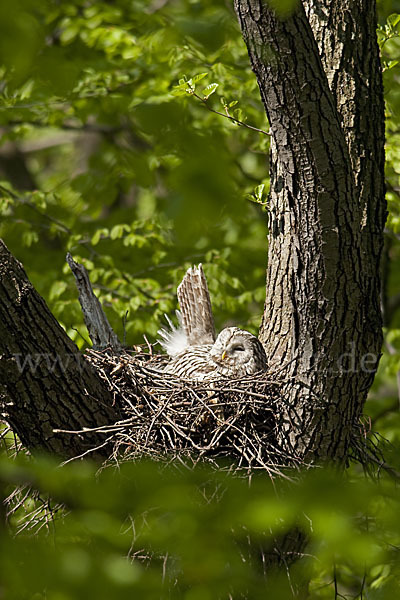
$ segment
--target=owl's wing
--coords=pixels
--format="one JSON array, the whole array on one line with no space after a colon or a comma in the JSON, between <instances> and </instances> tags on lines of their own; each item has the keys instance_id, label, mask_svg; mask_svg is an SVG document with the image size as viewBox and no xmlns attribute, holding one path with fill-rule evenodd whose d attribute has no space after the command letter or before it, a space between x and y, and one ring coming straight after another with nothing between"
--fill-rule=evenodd
<instances>
[{"instance_id":1,"label":"owl's wing","mask_svg":"<svg viewBox=\"0 0 400 600\"><path fill-rule=\"evenodd\" d=\"M207 344L212 344L215 340L215 329L209 292L206 280L201 263L198 267L189 268L177 290L177 295L180 307L182 319L182 326L185 332L189 346Z\"/></svg>"}]
</instances>

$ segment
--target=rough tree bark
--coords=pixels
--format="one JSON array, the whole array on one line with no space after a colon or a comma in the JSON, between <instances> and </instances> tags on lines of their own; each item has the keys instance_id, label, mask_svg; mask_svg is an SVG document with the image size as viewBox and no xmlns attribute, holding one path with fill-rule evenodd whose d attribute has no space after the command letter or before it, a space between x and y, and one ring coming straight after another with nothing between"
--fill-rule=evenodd
<instances>
[{"instance_id":1,"label":"rough tree bark","mask_svg":"<svg viewBox=\"0 0 400 600\"><path fill-rule=\"evenodd\" d=\"M321 1L307 0L299 4L295 12L285 20L278 18L263 0L235 0L235 7L271 127L271 189L269 207L269 247L265 311L260 333L271 361L280 365L286 362L292 381L287 388L282 407L282 446L296 456L310 460L325 458L344 459L376 369L382 341L379 295L379 264L382 247L385 212L383 168L384 154L383 101L380 65L375 30L376 26L375 3L362 0Z\"/></svg>"},{"instance_id":2,"label":"rough tree bark","mask_svg":"<svg viewBox=\"0 0 400 600\"><path fill-rule=\"evenodd\" d=\"M60 433L54 430L79 430L97 427L117 421L119 416L113 405L113 397L100 378L50 312L44 301L29 281L21 265L10 253L4 244L0 241L0 400L3 418L11 425L29 451L47 451L63 458L75 457L89 451L93 457L107 457L111 449L106 440L95 434L87 433L83 436Z\"/></svg>"}]
</instances>

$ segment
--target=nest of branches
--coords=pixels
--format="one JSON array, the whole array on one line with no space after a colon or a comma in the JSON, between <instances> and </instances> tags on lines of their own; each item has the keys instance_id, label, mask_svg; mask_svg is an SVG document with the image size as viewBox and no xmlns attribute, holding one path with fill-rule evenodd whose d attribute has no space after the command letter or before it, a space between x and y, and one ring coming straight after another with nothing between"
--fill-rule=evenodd
<instances>
[{"instance_id":1,"label":"nest of branches","mask_svg":"<svg viewBox=\"0 0 400 600\"><path fill-rule=\"evenodd\" d=\"M271 477L292 478L286 469L298 466L299 459L284 454L276 439L281 434L282 386L289 384L283 372L263 373L251 377L200 383L185 381L162 371L168 358L143 352L116 354L108 350L101 351L89 350L85 357L113 393L114 403L121 415L121 419L113 424L91 430L105 435L101 446L112 447L110 460L119 462L136 460L147 457L164 463L181 462L186 467L203 463L248 477L257 470L265 472ZM41 498L39 493L27 486L15 488L6 500L8 518L13 520L16 534L26 530L37 530L51 525L57 512L63 515L63 507L47 498ZM369 472L371 467L385 468L383 457L369 431L367 424L360 421L354 429L349 459L362 464ZM82 436L89 430L64 432ZM14 451L24 451L21 445L15 440ZM11 432L8 428L3 431L2 437ZM24 506L29 498L29 508Z\"/></svg>"},{"instance_id":2,"label":"nest of branches","mask_svg":"<svg viewBox=\"0 0 400 600\"><path fill-rule=\"evenodd\" d=\"M201 383L183 380L162 371L166 358L142 353L116 355L106 351L89 350L86 357L113 392L114 402L120 410L122 419L113 425L100 428L114 448L113 456L128 460L146 457L162 461L178 460L187 463L209 462L220 468L250 471L257 469L266 470L271 476L279 474L280 467L287 463L276 443L276 405L281 396L283 380L276 375L265 373L242 379L232 379Z\"/></svg>"},{"instance_id":3,"label":"nest of branches","mask_svg":"<svg viewBox=\"0 0 400 600\"><path fill-rule=\"evenodd\" d=\"M112 392L114 404L118 409L122 419L112 424L90 430L99 432L102 441L100 447L111 448L110 460L104 463L138 460L145 457L165 463L173 462L191 466L206 462L217 468L249 476L256 470L262 470L272 477L283 475L282 468L288 465L288 457L283 456L276 443L277 423L277 404L281 398L281 391L284 379L276 374L264 373L243 379L221 380L203 383L185 381L163 371L167 357L139 351L132 355L127 353L114 353L109 350L87 350L86 358ZM56 514L64 514L63 506L52 503L51 498L43 498L28 485L15 488L5 502L7 514L17 534L27 530L34 531L51 526ZM17 439L7 450L13 452L25 451ZM72 435L85 435L89 430L64 431ZM9 435L11 431L8 427L2 435Z\"/></svg>"},{"instance_id":4,"label":"nest of branches","mask_svg":"<svg viewBox=\"0 0 400 600\"><path fill-rule=\"evenodd\" d=\"M230 379L203 383L185 381L163 371L168 357L153 354L150 346L150 353L141 349L133 354L91 350L87 351L86 358L112 392L114 404L122 418L117 422L90 430L100 432L101 447L111 448L110 460L104 463L138 460L145 457L165 463L173 462L191 466L206 462L217 468L249 476L256 470L262 470L272 477L282 474L282 467L289 464L276 443L277 423L277 404L281 398L281 391L284 379L276 374L264 373L243 379ZM28 486L15 488L6 500L7 514L17 534L27 530L35 531L51 526L56 514L63 515L63 507L52 502L50 498L42 498L39 493ZM9 451L25 451L16 439ZM64 431L72 435L86 435L88 428L76 431ZM4 434L11 431L8 427Z\"/></svg>"}]
</instances>

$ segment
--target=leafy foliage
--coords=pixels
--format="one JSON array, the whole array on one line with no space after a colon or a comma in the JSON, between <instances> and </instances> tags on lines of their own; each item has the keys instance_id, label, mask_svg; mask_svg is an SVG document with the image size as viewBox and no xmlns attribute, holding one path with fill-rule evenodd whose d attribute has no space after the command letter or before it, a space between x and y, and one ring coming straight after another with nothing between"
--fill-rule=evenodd
<instances>
[{"instance_id":1,"label":"leafy foliage","mask_svg":"<svg viewBox=\"0 0 400 600\"><path fill-rule=\"evenodd\" d=\"M269 137L214 114L195 98L176 97L176 90L199 85L210 109L232 111L231 117L264 129L265 117L235 20L222 2L186 2L174 4L120 1L111 7L108 3L69 2L57 5L52 2L20 0L4 15L3 28L26 51L15 54L11 43L0 46L3 84L0 99L0 122L4 131L0 167L3 224L0 233L26 265L34 282L77 343L85 333L71 276L63 266L67 249L87 266L101 299L110 310L112 323L122 338L122 319L128 308L127 343L141 343L143 332L153 338L164 314L173 312L175 287L190 263L204 261L220 326L229 318L256 331L262 308L265 259L265 213L246 199L267 175L265 157ZM26 17L32 25L30 39L23 42Z\"/></svg>"},{"instance_id":2,"label":"leafy foliage","mask_svg":"<svg viewBox=\"0 0 400 600\"><path fill-rule=\"evenodd\" d=\"M203 468L194 471L145 463L125 463L117 469L109 467L96 475L96 466L89 463L72 463L60 469L47 458L28 463L21 458L16 462L0 461L0 476L4 492L12 485L30 483L59 502L65 503L68 511L34 536L9 536L1 551L3 598L45 598L48 599L131 597L210 598L246 593L250 598L265 598L266 592L276 598L292 598L290 588L301 585L305 575L312 576L311 599L333 598L335 585L341 594L361 599L368 589L368 598L390 599L398 596L399 552L400 530L397 516L400 508L397 490L390 481L368 482L355 476L343 478L332 472L319 470L311 472L295 485L274 484L263 476L253 478L250 487L248 481ZM248 537L252 539L254 546L273 553L277 540L294 526L301 528L310 538L308 552L288 579L285 572L270 576L266 582L256 555L249 555ZM26 520L31 507L26 503L13 515L13 523Z\"/></svg>"}]
</instances>

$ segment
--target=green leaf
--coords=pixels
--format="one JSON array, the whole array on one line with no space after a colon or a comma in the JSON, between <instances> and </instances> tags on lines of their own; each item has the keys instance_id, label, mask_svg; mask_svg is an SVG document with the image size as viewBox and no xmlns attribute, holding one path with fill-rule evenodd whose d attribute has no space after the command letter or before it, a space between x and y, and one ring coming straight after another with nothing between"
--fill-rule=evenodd
<instances>
[{"instance_id":1,"label":"green leaf","mask_svg":"<svg viewBox=\"0 0 400 600\"><path fill-rule=\"evenodd\" d=\"M26 81L26 82L20 89L20 99L23 100L28 98L31 96L35 83L34 79L30 79Z\"/></svg>"},{"instance_id":2,"label":"green leaf","mask_svg":"<svg viewBox=\"0 0 400 600\"><path fill-rule=\"evenodd\" d=\"M60 297L64 292L67 288L67 284L66 281L58 281L54 282L50 289L50 295L49 293L50 300L53 300Z\"/></svg>"},{"instance_id":3,"label":"green leaf","mask_svg":"<svg viewBox=\"0 0 400 600\"><path fill-rule=\"evenodd\" d=\"M254 193L256 200L260 201L262 200L263 192L264 192L265 184L260 184L255 188Z\"/></svg>"},{"instance_id":4,"label":"green leaf","mask_svg":"<svg viewBox=\"0 0 400 600\"><path fill-rule=\"evenodd\" d=\"M187 87L186 85L184 86L175 86L171 93L174 96L186 96L187 92Z\"/></svg>"},{"instance_id":5,"label":"green leaf","mask_svg":"<svg viewBox=\"0 0 400 600\"><path fill-rule=\"evenodd\" d=\"M181 79L178 86L174 86L172 91L171 94L175 96L180 96L188 94L192 94L195 90L195 86L192 79L190 79L186 81Z\"/></svg>"},{"instance_id":6,"label":"green leaf","mask_svg":"<svg viewBox=\"0 0 400 600\"><path fill-rule=\"evenodd\" d=\"M245 122L246 118L244 116L243 111L240 107L239 109L235 109L233 112L233 115L236 120L243 122Z\"/></svg>"},{"instance_id":7,"label":"green leaf","mask_svg":"<svg viewBox=\"0 0 400 600\"><path fill-rule=\"evenodd\" d=\"M39 236L37 232L32 230L27 231L23 232L22 237L22 242L26 247L30 247L31 246L39 241Z\"/></svg>"},{"instance_id":8,"label":"green leaf","mask_svg":"<svg viewBox=\"0 0 400 600\"><path fill-rule=\"evenodd\" d=\"M205 99L208 99L210 95L214 93L216 90L219 84L217 83L212 83L206 87L202 92Z\"/></svg>"},{"instance_id":9,"label":"green leaf","mask_svg":"<svg viewBox=\"0 0 400 600\"><path fill-rule=\"evenodd\" d=\"M47 206L46 198L46 194L45 193L38 190L36 190L31 194L30 198L31 202L38 208L42 209L40 210L45 210Z\"/></svg>"},{"instance_id":10,"label":"green leaf","mask_svg":"<svg viewBox=\"0 0 400 600\"><path fill-rule=\"evenodd\" d=\"M201 73L194 76L191 80L194 84L197 83L208 75L208 73L206 72L202 73Z\"/></svg>"},{"instance_id":11,"label":"green leaf","mask_svg":"<svg viewBox=\"0 0 400 600\"><path fill-rule=\"evenodd\" d=\"M71 24L64 28L61 32L60 36L60 40L62 44L70 44L77 36L79 32L79 29L77 25L73 24Z\"/></svg>"},{"instance_id":12,"label":"green leaf","mask_svg":"<svg viewBox=\"0 0 400 600\"><path fill-rule=\"evenodd\" d=\"M389 15L387 19L387 22L391 28L395 28L396 26L400 21L400 14L396 13L392 13L394 14Z\"/></svg>"},{"instance_id":13,"label":"green leaf","mask_svg":"<svg viewBox=\"0 0 400 600\"><path fill-rule=\"evenodd\" d=\"M131 227L129 225L125 224L119 224L112 227L110 234L110 238L113 240L123 237L124 233L127 232L131 231Z\"/></svg>"},{"instance_id":14,"label":"green leaf","mask_svg":"<svg viewBox=\"0 0 400 600\"><path fill-rule=\"evenodd\" d=\"M109 231L107 228L103 228L97 230L92 237L91 240L92 245L97 245L101 238L104 237L108 237L109 235Z\"/></svg>"}]
</instances>

